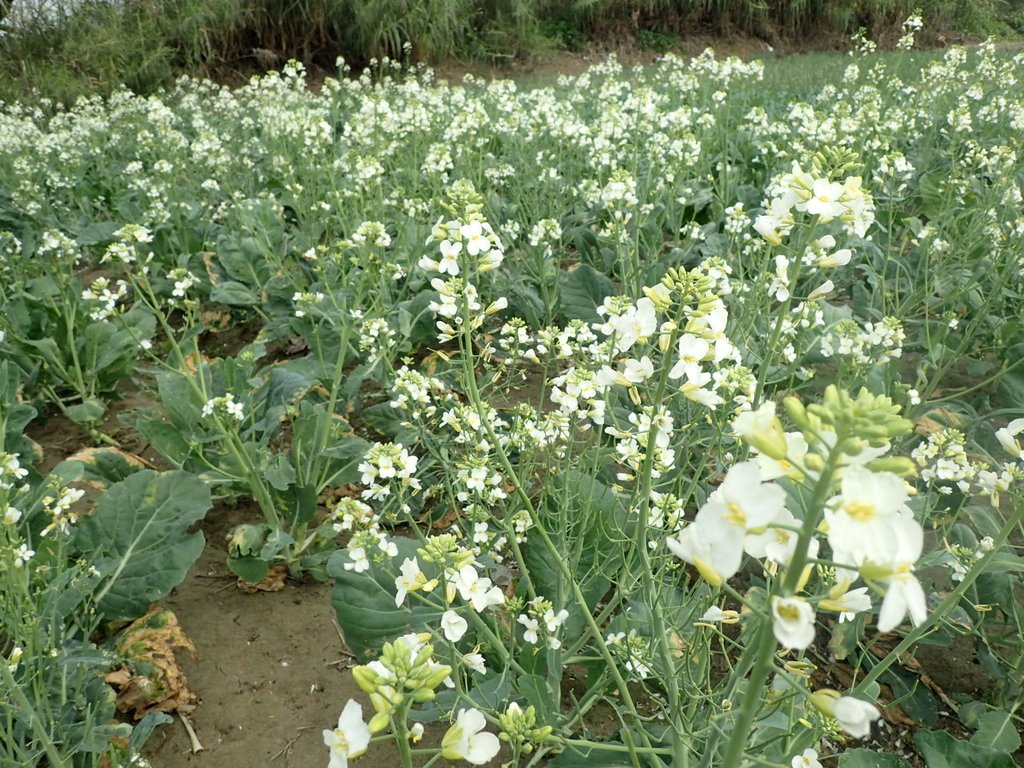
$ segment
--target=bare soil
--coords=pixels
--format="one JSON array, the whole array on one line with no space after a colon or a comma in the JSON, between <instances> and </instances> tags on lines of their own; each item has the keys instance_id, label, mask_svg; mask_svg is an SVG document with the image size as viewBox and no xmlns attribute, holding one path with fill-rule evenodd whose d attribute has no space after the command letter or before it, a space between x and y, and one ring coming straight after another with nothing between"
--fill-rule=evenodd
<instances>
[{"instance_id":1,"label":"bare soil","mask_svg":"<svg viewBox=\"0 0 1024 768\"><path fill-rule=\"evenodd\" d=\"M348 698L361 699L365 713L370 710L348 671L353 662L335 626L328 584L286 582L283 591L248 594L240 590L225 564L224 535L233 525L255 519L245 509L214 508L204 527L209 544L182 584L162 603L176 614L183 629L198 649L199 658L179 657L191 688L200 699L191 721L204 751L193 753L185 727L180 721L156 730L145 751L154 768L221 767L258 765L279 768L302 768L326 765L328 758L321 731L333 728ZM384 768L397 765L397 754L391 744L375 745L359 763L367 768Z\"/></svg>"}]
</instances>

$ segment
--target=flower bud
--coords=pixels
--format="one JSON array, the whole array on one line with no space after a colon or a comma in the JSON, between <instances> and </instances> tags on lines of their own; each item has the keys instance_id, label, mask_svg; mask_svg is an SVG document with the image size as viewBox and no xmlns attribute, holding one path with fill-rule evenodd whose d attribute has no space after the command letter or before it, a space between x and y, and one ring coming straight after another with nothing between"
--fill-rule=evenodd
<instances>
[{"instance_id":1,"label":"flower bud","mask_svg":"<svg viewBox=\"0 0 1024 768\"><path fill-rule=\"evenodd\" d=\"M358 687L366 693L373 693L378 687L380 680L379 676L367 666L358 666L352 669L352 675Z\"/></svg>"},{"instance_id":2,"label":"flower bud","mask_svg":"<svg viewBox=\"0 0 1024 768\"><path fill-rule=\"evenodd\" d=\"M645 296L650 299L654 306L656 311L661 312L666 312L672 307L672 299L670 289L662 283L652 286L644 286L642 289Z\"/></svg>"},{"instance_id":3,"label":"flower bud","mask_svg":"<svg viewBox=\"0 0 1024 768\"><path fill-rule=\"evenodd\" d=\"M417 703L422 703L434 700L437 697L433 688L424 686L416 689L410 694L410 698Z\"/></svg>"},{"instance_id":4,"label":"flower bud","mask_svg":"<svg viewBox=\"0 0 1024 768\"><path fill-rule=\"evenodd\" d=\"M444 681L452 672L452 667L445 665L439 665L424 681L424 686L434 689Z\"/></svg>"},{"instance_id":5,"label":"flower bud","mask_svg":"<svg viewBox=\"0 0 1024 768\"><path fill-rule=\"evenodd\" d=\"M801 430L805 431L810 428L810 424L805 407L798 397L794 396L788 396L782 401L790 418Z\"/></svg>"},{"instance_id":6,"label":"flower bud","mask_svg":"<svg viewBox=\"0 0 1024 768\"><path fill-rule=\"evenodd\" d=\"M832 716L834 703L840 698L840 693L833 689L819 689L810 695L809 700L811 705L820 712L830 717Z\"/></svg>"},{"instance_id":7,"label":"flower bud","mask_svg":"<svg viewBox=\"0 0 1024 768\"><path fill-rule=\"evenodd\" d=\"M889 457L884 457L873 460L867 464L867 468L874 472L889 472L904 477L912 477L917 475L917 468L915 464L909 457L899 456L893 456Z\"/></svg>"},{"instance_id":8,"label":"flower bud","mask_svg":"<svg viewBox=\"0 0 1024 768\"><path fill-rule=\"evenodd\" d=\"M377 733L386 729L390 723L390 713L378 712L369 720L368 727L371 733Z\"/></svg>"},{"instance_id":9,"label":"flower bud","mask_svg":"<svg viewBox=\"0 0 1024 768\"><path fill-rule=\"evenodd\" d=\"M809 470L813 472L819 473L824 470L825 464L823 457L815 453L808 453L804 458L804 466Z\"/></svg>"}]
</instances>

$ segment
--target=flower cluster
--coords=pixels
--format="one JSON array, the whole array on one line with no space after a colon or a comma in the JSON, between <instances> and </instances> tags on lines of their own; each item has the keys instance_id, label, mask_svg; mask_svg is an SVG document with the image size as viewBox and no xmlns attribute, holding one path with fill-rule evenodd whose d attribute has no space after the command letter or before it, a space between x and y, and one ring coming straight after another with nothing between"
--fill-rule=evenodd
<instances>
[{"instance_id":1,"label":"flower cluster","mask_svg":"<svg viewBox=\"0 0 1024 768\"><path fill-rule=\"evenodd\" d=\"M954 486L962 493L970 493L972 484L980 471L987 469L987 465L976 461L972 462L966 452L966 436L958 430L951 428L944 428L931 434L911 452L911 457L919 466L922 480L936 484L940 493L951 494Z\"/></svg>"},{"instance_id":2,"label":"flower cluster","mask_svg":"<svg viewBox=\"0 0 1024 768\"><path fill-rule=\"evenodd\" d=\"M776 177L770 184L768 192L770 197L765 206L765 212L754 220L754 229L770 244L779 245L795 225L794 211L816 216L819 223L825 224L838 219L846 232L864 238L874 219L874 203L871 195L862 188L860 176L848 176L841 182L833 179L838 173L822 174L821 163L816 163L812 170L806 171L795 160L790 172Z\"/></svg>"},{"instance_id":3,"label":"flower cluster","mask_svg":"<svg viewBox=\"0 0 1024 768\"><path fill-rule=\"evenodd\" d=\"M224 415L238 422L244 421L245 417L243 404L236 401L232 392L227 394L209 399L204 405L200 414L204 417L208 417Z\"/></svg>"},{"instance_id":4,"label":"flower cluster","mask_svg":"<svg viewBox=\"0 0 1024 768\"><path fill-rule=\"evenodd\" d=\"M862 326L852 319L842 320L832 327L821 337L820 346L821 353L826 357L840 356L847 357L856 365L867 366L883 364L902 356L902 346L906 338L902 323L896 317L886 317L877 323L867 322Z\"/></svg>"},{"instance_id":5,"label":"flower cluster","mask_svg":"<svg viewBox=\"0 0 1024 768\"><path fill-rule=\"evenodd\" d=\"M523 638L526 643L536 646L540 641L542 636L545 640L547 647L558 650L561 646L561 642L557 635L559 629L569 616L569 612L565 609L555 612L553 603L542 597L538 597L526 603L526 612L517 615L517 622L524 627Z\"/></svg>"},{"instance_id":6,"label":"flower cluster","mask_svg":"<svg viewBox=\"0 0 1024 768\"><path fill-rule=\"evenodd\" d=\"M449 193L458 210L458 218L448 220L440 219L434 227L426 244L438 243L441 259L422 256L417 265L426 273L438 273L449 278L436 277L431 280L431 285L440 297L430 305L431 311L443 318L437 321L440 342L448 342L457 335L456 328L468 320L472 328L479 328L485 317L507 308L507 300L503 297L484 308L480 302L478 289L472 281L479 275L496 269L501 265L504 255L502 242L482 214L482 201L469 182L456 182Z\"/></svg>"},{"instance_id":7,"label":"flower cluster","mask_svg":"<svg viewBox=\"0 0 1024 768\"><path fill-rule=\"evenodd\" d=\"M117 302L125 297L128 293L128 284L121 279L116 282L116 290L111 290L111 283L109 279L102 277L94 280L89 289L84 290L81 296L83 300L100 302L100 306L90 311L89 316L91 320L104 320L115 313Z\"/></svg>"},{"instance_id":8,"label":"flower cluster","mask_svg":"<svg viewBox=\"0 0 1024 768\"><path fill-rule=\"evenodd\" d=\"M361 476L361 482L366 488L362 493L363 499L380 499L391 495L393 486L396 482L400 488L418 491L421 487L420 480L415 476L418 460L416 455L409 453L408 449L395 443L374 444L367 452L362 462L357 466Z\"/></svg>"}]
</instances>

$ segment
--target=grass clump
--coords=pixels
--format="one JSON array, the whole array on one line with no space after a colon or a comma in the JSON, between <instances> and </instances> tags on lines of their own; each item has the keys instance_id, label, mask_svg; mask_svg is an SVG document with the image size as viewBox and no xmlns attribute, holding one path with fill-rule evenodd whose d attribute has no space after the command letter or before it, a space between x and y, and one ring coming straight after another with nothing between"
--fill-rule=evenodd
<instances>
[{"instance_id":1,"label":"grass clump","mask_svg":"<svg viewBox=\"0 0 1024 768\"><path fill-rule=\"evenodd\" d=\"M178 74L196 74L237 81L296 59L332 72L339 55L358 68L383 57L434 63L455 60L505 62L553 49L580 51L592 45L617 48L626 45L661 52L677 48L689 35L752 36L772 47L843 48L858 29L885 48L894 46L902 34L901 25L909 15L919 13L926 27L922 42L958 40L963 34L1015 34L1024 27L1023 0L982 0L970 3L941 0L790 0L768 4L754 0L365 0L127 0L48 4L39 0L1 0L0 15L0 99L10 100L32 92L70 104L81 95L106 94L122 84L138 92L150 92L170 84Z\"/></svg>"}]
</instances>

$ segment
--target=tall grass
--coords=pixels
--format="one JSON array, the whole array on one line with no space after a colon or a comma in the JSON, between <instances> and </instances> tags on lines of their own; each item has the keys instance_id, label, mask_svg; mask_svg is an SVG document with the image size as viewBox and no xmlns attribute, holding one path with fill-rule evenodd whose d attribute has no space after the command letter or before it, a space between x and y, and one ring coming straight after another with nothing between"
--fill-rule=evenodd
<instances>
[{"instance_id":1,"label":"tall grass","mask_svg":"<svg viewBox=\"0 0 1024 768\"><path fill-rule=\"evenodd\" d=\"M411 55L414 60L431 62L473 58L510 58L553 47L583 47L589 40L661 44L693 33L752 35L778 44L813 41L817 47L832 47L861 26L883 43L895 41L901 21L916 8L922 8L929 29L987 34L1024 26L1024 0L767 0L120 0L88 0L55 22L46 18L23 21L0 37L0 99L10 99L33 91L70 102L81 95L106 92L122 83L142 92L157 89L181 73L221 74L254 72L281 65L291 57L329 69L339 55L358 67L373 58ZM11 0L0 0L1 30Z\"/></svg>"}]
</instances>

